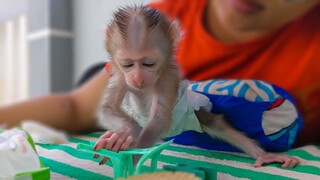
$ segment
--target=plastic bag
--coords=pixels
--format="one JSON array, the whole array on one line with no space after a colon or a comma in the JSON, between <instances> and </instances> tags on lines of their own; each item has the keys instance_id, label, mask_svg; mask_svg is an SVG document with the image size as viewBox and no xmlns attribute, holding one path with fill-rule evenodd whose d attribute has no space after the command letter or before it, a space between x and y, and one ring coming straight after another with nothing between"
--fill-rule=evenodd
<instances>
[{"instance_id":1,"label":"plastic bag","mask_svg":"<svg viewBox=\"0 0 320 180\"><path fill-rule=\"evenodd\" d=\"M50 170L43 165L38 156L35 147L34 143L30 135L26 132L17 128L8 130L0 131L0 179L31 179L35 180L39 179L43 180L50 179Z\"/></svg>"}]
</instances>

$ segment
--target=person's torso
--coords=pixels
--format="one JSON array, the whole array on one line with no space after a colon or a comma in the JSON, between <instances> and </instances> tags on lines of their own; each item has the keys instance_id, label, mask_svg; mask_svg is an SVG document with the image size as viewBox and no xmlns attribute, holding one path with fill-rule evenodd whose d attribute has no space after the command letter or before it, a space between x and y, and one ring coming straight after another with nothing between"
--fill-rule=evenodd
<instances>
[{"instance_id":1,"label":"person's torso","mask_svg":"<svg viewBox=\"0 0 320 180\"><path fill-rule=\"evenodd\" d=\"M181 41L177 53L178 63L184 75L189 79L194 81L219 78L232 79L254 79L266 81L279 86L290 92L294 97L300 110L304 116L306 128L313 127L307 131L303 133L303 137L309 139L316 139L320 142L320 135L313 136L320 127L319 121L320 117L320 26L318 20L320 16L320 7L318 7L310 13L291 23L286 27L281 29L274 33L251 42L235 45L227 45L222 43L210 36L208 32L204 29L202 22L204 9L206 1L204 0L195 1L191 0L178 1L174 3L163 1L163 4L152 4L151 6L157 8L172 17L176 17L180 21L184 36Z\"/></svg>"}]
</instances>

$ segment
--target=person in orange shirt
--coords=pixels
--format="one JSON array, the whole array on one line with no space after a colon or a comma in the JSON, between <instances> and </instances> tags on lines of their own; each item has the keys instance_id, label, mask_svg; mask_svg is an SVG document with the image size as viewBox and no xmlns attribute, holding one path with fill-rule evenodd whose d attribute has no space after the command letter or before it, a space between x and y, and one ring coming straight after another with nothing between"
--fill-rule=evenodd
<instances>
[{"instance_id":1,"label":"person in orange shirt","mask_svg":"<svg viewBox=\"0 0 320 180\"><path fill-rule=\"evenodd\" d=\"M308 143L320 143L320 135L318 131L320 127L320 27L319 19L320 15L319 0L272 0L268 1L250 0L177 0L173 3L169 0L162 0L149 5L162 11L170 17L178 20L181 24L184 35L177 54L179 64L184 74L188 79L196 81L210 79L253 79L262 80L276 85L283 88L293 95L304 118L304 127L298 138L296 146Z\"/></svg>"},{"instance_id":2,"label":"person in orange shirt","mask_svg":"<svg viewBox=\"0 0 320 180\"><path fill-rule=\"evenodd\" d=\"M193 0L164 0L153 2L149 5L164 12L170 17L180 21L184 35L177 53L178 61L185 77L191 80L203 80L216 78L249 79L257 79L272 83L289 91L296 100L305 120L305 127L298 139L299 145L310 143L320 143L320 136L317 132L320 128L320 110L320 60L320 25L318 21L320 13L320 0ZM6 106L0 108L0 125L15 126L25 119L34 119L56 128L65 130L71 133L79 133L92 130L96 128L95 111L110 75L103 69L80 87L68 93L53 94Z\"/></svg>"}]
</instances>

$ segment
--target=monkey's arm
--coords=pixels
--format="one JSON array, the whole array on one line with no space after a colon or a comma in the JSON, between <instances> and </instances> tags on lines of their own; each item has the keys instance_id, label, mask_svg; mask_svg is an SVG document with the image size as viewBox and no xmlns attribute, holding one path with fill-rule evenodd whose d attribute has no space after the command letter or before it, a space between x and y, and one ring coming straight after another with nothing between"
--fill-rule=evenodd
<instances>
[{"instance_id":1,"label":"monkey's arm","mask_svg":"<svg viewBox=\"0 0 320 180\"><path fill-rule=\"evenodd\" d=\"M259 167L264 164L275 163L273 162L281 163L283 168L290 168L296 166L300 161L296 158L282 154L279 154L266 152L254 141L232 127L226 122L225 118L221 115L215 115L210 113L203 109L199 109L201 110L195 112L199 120L203 130L213 137L218 137L236 147L237 147L255 159L257 160L254 164L255 167Z\"/></svg>"},{"instance_id":2,"label":"monkey's arm","mask_svg":"<svg viewBox=\"0 0 320 180\"><path fill-rule=\"evenodd\" d=\"M153 96L149 122L143 129L140 135L136 146L140 148L148 147L153 145L161 136L165 132L169 129L172 123L172 112L174 108L176 102L178 89L180 80L174 70L167 72L161 77L155 87L154 95Z\"/></svg>"},{"instance_id":3,"label":"monkey's arm","mask_svg":"<svg viewBox=\"0 0 320 180\"><path fill-rule=\"evenodd\" d=\"M101 106L98 111L99 122L103 128L107 129L106 133L100 137L95 146L96 151L102 148L111 149L109 150L118 151L121 149L125 149L130 146L133 141L138 135L140 131L141 127L139 126L137 122L127 115L122 111L121 106L122 101L125 96L127 91L127 87L125 85L124 80L120 79L110 79L110 82L104 93L102 101Z\"/></svg>"}]
</instances>

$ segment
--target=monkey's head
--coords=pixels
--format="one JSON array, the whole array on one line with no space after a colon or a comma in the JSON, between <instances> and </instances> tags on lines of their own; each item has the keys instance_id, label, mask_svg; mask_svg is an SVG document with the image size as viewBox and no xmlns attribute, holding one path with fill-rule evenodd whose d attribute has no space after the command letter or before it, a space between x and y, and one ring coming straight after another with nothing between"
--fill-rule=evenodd
<instances>
[{"instance_id":1,"label":"monkey's head","mask_svg":"<svg viewBox=\"0 0 320 180\"><path fill-rule=\"evenodd\" d=\"M127 84L136 89L145 89L154 85L159 77L162 73L164 68L170 68L176 64L173 59L175 48L180 37L180 30L177 23L169 21L164 15L157 10L149 8L145 6L138 6L128 7L130 6L119 9L115 14L112 21L106 30L106 43L105 41L106 48L111 57L111 61L115 69L115 73L119 73L124 76Z\"/></svg>"}]
</instances>

